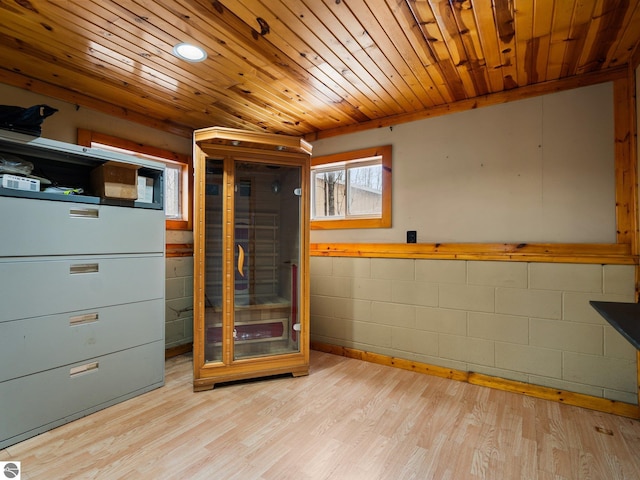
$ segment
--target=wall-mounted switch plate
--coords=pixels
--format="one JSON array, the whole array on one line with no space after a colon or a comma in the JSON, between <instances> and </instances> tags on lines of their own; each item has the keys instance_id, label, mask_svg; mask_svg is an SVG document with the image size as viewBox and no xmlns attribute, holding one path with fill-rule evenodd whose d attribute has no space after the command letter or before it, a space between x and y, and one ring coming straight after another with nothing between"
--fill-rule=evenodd
<instances>
[{"instance_id":1,"label":"wall-mounted switch plate","mask_svg":"<svg viewBox=\"0 0 640 480\"><path fill-rule=\"evenodd\" d=\"M416 243L417 241L417 231L407 231L407 243Z\"/></svg>"}]
</instances>

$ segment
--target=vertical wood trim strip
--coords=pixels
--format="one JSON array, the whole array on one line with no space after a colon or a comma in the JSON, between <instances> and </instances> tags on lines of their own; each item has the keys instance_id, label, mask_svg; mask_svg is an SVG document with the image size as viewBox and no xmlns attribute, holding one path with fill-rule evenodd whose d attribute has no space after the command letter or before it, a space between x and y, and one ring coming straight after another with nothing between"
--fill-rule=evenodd
<instances>
[{"instance_id":1,"label":"vertical wood trim strip","mask_svg":"<svg viewBox=\"0 0 640 480\"><path fill-rule=\"evenodd\" d=\"M615 189L616 207L617 243L632 245L632 254L637 252L636 238L637 222L636 189L636 163L631 157L631 114L631 90L629 78L614 80L614 127L615 143L614 147L615 157L615 177L616 185Z\"/></svg>"},{"instance_id":2,"label":"vertical wood trim strip","mask_svg":"<svg viewBox=\"0 0 640 480\"><path fill-rule=\"evenodd\" d=\"M638 195L638 168L637 129L638 125L637 114L638 109L637 100L636 76L634 67L629 66L627 80L628 84L628 88L629 122L630 137L629 146L629 163L632 168L633 174L632 183L634 188L633 193L632 204L635 209L634 214L635 224L633 241L631 247L632 254L637 256L640 251L640 238L639 231L640 225Z\"/></svg>"},{"instance_id":3,"label":"vertical wood trim strip","mask_svg":"<svg viewBox=\"0 0 640 480\"><path fill-rule=\"evenodd\" d=\"M628 195L626 199L633 213L633 223L630 227L632 234L629 239L633 255L637 255L638 249L638 216L637 175L636 140L637 136L636 127L636 105L635 72L630 65L624 89L619 85L623 80L614 81L615 136L616 154L616 203L617 215L620 210L620 204L624 195ZM620 123L624 121L623 112L626 116L628 126L628 144L624 150L620 143L624 131ZM640 405L640 352L637 352L636 359L638 405ZM639 297L640 267L636 260L635 275L635 298L637 302ZM619 170L624 170L621 155L628 154L626 162L630 175L626 176ZM618 235L622 230L620 223L618 223Z\"/></svg>"},{"instance_id":4,"label":"vertical wood trim strip","mask_svg":"<svg viewBox=\"0 0 640 480\"><path fill-rule=\"evenodd\" d=\"M222 260L223 270L223 297L222 301L224 306L222 316L222 362L226 365L232 365L234 357L235 340L233 334L235 326L235 306L234 302L235 288L235 189L236 182L235 171L235 160L229 155L224 157L223 178L223 221L223 256Z\"/></svg>"},{"instance_id":5,"label":"vertical wood trim strip","mask_svg":"<svg viewBox=\"0 0 640 480\"><path fill-rule=\"evenodd\" d=\"M633 169L633 184L634 188L631 201L634 208L634 219L635 221L631 246L632 254L637 255L640 250L640 236L638 231L640 219L638 217L638 211L639 205L638 200L638 178L637 135L637 97L635 67L632 63L628 68L628 73L627 77L630 133L629 152L629 162ZM635 299L638 303L640 288L640 266L636 260L635 273ZM637 370L637 383L638 405L640 405L640 350L637 354L636 366Z\"/></svg>"},{"instance_id":6,"label":"vertical wood trim strip","mask_svg":"<svg viewBox=\"0 0 640 480\"><path fill-rule=\"evenodd\" d=\"M194 145L194 219L193 223L194 251L194 260L198 259L203 260L204 256L205 228L204 224L205 194L205 178L206 156L196 143ZM193 374L195 379L199 374L199 370L204 364L204 317L205 313L204 300L205 296L204 291L204 261L194 261L194 283L193 342Z\"/></svg>"},{"instance_id":7,"label":"vertical wood trim strip","mask_svg":"<svg viewBox=\"0 0 640 480\"><path fill-rule=\"evenodd\" d=\"M311 181L309 173L310 169L311 155L307 155L301 168L301 172L300 187L302 188L300 220L301 224L299 226L301 247L300 245L300 256L299 283L300 287L299 296L300 300L298 313L299 317L299 323L302 329L299 336L299 344L301 352L304 357L304 361L308 366L310 359L310 298L311 294L310 285L310 227L310 203Z\"/></svg>"}]
</instances>

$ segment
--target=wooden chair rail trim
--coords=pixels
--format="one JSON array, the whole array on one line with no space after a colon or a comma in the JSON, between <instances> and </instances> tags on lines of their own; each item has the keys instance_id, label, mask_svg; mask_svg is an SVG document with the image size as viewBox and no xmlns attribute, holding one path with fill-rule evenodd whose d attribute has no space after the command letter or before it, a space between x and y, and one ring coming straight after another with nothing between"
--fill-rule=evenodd
<instances>
[{"instance_id":1,"label":"wooden chair rail trim","mask_svg":"<svg viewBox=\"0 0 640 480\"><path fill-rule=\"evenodd\" d=\"M166 244L166 257L170 258L173 257L184 257L193 256L193 244Z\"/></svg>"},{"instance_id":2,"label":"wooden chair rail trim","mask_svg":"<svg viewBox=\"0 0 640 480\"><path fill-rule=\"evenodd\" d=\"M446 368L351 348L319 342L311 342L311 349L319 351L379 364L450 379L538 398L631 418L640 420L640 406L572 392L510 380L472 372L468 372Z\"/></svg>"},{"instance_id":3,"label":"wooden chair rail trim","mask_svg":"<svg viewBox=\"0 0 640 480\"><path fill-rule=\"evenodd\" d=\"M432 243L410 244L382 243L311 243L310 248L310 256L393 258L479 260L572 263L603 264L638 265L638 256L632 254L630 245L626 244L546 244L476 243Z\"/></svg>"}]
</instances>

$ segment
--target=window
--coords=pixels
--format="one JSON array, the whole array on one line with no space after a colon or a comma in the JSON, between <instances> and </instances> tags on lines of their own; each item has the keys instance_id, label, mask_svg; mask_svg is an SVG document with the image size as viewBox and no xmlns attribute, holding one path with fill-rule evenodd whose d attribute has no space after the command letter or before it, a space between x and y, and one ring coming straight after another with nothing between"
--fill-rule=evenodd
<instances>
[{"instance_id":1,"label":"window","mask_svg":"<svg viewBox=\"0 0 640 480\"><path fill-rule=\"evenodd\" d=\"M391 164L392 146L386 146L359 150L326 156L312 158L311 177L311 229L362 228L387 228L391 226Z\"/></svg>"},{"instance_id":2,"label":"window","mask_svg":"<svg viewBox=\"0 0 640 480\"><path fill-rule=\"evenodd\" d=\"M128 154L161 162L166 165L164 182L165 190L165 204L166 226L168 230L190 230L192 219L191 207L192 203L192 192L191 157L150 146L141 145L135 142L78 128L78 144L93 148L99 148Z\"/></svg>"}]
</instances>

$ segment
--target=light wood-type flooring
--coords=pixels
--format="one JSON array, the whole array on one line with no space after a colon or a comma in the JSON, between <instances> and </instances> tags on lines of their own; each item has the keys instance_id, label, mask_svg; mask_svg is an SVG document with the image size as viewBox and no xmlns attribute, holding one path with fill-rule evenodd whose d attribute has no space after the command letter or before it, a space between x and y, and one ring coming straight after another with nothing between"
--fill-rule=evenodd
<instances>
[{"instance_id":1,"label":"light wood-type flooring","mask_svg":"<svg viewBox=\"0 0 640 480\"><path fill-rule=\"evenodd\" d=\"M640 478L640 422L630 419L329 354L311 351L311 374L307 377L285 377L220 386L210 391L193 393L191 357L187 355L167 360L166 386L94 414L0 451L0 460L21 461L23 479L144 479L279 479L367 479L463 479L583 479L604 480Z\"/></svg>"}]
</instances>

